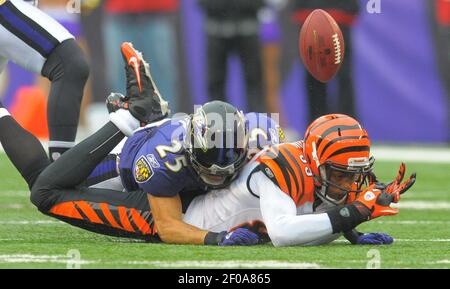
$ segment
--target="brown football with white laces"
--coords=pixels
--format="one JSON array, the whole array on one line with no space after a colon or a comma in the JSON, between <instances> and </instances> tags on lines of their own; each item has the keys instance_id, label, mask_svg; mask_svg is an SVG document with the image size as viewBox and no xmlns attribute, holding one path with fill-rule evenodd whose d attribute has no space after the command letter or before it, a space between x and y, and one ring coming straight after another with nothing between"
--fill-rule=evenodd
<instances>
[{"instance_id":1,"label":"brown football with white laces","mask_svg":"<svg viewBox=\"0 0 450 289\"><path fill-rule=\"evenodd\" d=\"M305 66L314 78L324 83L328 82L335 76L344 60L344 41L342 33L336 21L325 11L321 9L317 9L309 14L300 31L299 40L299 50L301 58Z\"/></svg>"}]
</instances>

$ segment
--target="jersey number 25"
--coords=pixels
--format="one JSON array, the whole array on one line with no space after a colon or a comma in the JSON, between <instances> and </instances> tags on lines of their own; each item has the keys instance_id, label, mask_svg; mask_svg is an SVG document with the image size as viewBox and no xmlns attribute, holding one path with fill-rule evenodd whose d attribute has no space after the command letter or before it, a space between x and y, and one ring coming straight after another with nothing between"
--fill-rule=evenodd
<instances>
[{"instance_id":1,"label":"jersey number 25","mask_svg":"<svg viewBox=\"0 0 450 289\"><path fill-rule=\"evenodd\" d=\"M182 143L176 140L172 140L172 146L160 145L155 148L155 149L159 155L162 160L167 157L168 152L169 153L176 154L180 152L182 148ZM183 167L187 166L187 162L186 158L183 154L182 156L175 157L173 163L169 161L164 162L164 165L170 170L176 173L176 172L180 171Z\"/></svg>"}]
</instances>

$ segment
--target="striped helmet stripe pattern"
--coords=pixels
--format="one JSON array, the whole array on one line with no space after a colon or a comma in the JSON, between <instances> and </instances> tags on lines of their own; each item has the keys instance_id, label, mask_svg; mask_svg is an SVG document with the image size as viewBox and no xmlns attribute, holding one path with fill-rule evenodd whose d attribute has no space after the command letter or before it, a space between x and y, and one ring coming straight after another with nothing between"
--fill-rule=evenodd
<instances>
[{"instance_id":1,"label":"striped helmet stripe pattern","mask_svg":"<svg viewBox=\"0 0 450 289\"><path fill-rule=\"evenodd\" d=\"M350 166L354 160L359 160L358 165L364 165L369 163L370 151L370 141L366 131L361 126L358 121L348 116L340 114L333 114L323 116L314 121L307 130L304 140L305 146L305 152L306 156L311 162L313 173L318 176L319 174L318 167L326 162L332 162L344 166ZM317 155L313 155L316 149Z\"/></svg>"},{"instance_id":2,"label":"striped helmet stripe pattern","mask_svg":"<svg viewBox=\"0 0 450 289\"><path fill-rule=\"evenodd\" d=\"M329 147L338 142L344 140L359 140L361 137L359 136L345 136L347 137L342 137L334 139L327 143L323 148L320 153L319 157L322 158L326 152ZM362 139L363 138L367 138L367 136L362 136Z\"/></svg>"}]
</instances>

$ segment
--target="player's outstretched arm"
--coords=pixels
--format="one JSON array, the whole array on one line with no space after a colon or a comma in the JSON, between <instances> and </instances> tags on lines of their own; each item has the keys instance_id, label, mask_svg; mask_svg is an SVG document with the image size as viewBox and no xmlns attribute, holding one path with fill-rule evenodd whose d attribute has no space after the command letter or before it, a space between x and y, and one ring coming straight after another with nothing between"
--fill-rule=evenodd
<instances>
[{"instance_id":1,"label":"player's outstretched arm","mask_svg":"<svg viewBox=\"0 0 450 289\"><path fill-rule=\"evenodd\" d=\"M245 246L258 244L260 238L256 234L245 228L240 228L230 232L225 231L218 233L206 231L185 223L182 219L182 210L181 201L179 195L172 197L158 197L148 194L148 198L157 230L157 232L162 241L166 243L179 244L211 245L228 246Z\"/></svg>"},{"instance_id":2,"label":"player's outstretched arm","mask_svg":"<svg viewBox=\"0 0 450 289\"><path fill-rule=\"evenodd\" d=\"M401 194L404 194L407 190L414 185L416 179L416 175L414 172L406 181L402 182L404 178L406 170L406 164L401 163L397 176L392 182L387 185L378 182L374 174L372 172L369 188L374 187L382 190L384 192L380 194L379 200L373 203L375 195L369 189L369 192L364 191L360 195L368 193L374 196L368 198L373 202L367 202L367 197L360 199L359 203L360 205L364 204L363 208L368 207L371 213L369 217L370 219L387 214L391 214L391 209L389 206L391 202L397 203L400 199ZM391 244L394 242L394 238L385 233L361 233L355 230L344 233L345 237L353 244L363 245L367 244L374 245ZM394 210L392 214L397 214ZM382 212L384 213L377 213Z\"/></svg>"},{"instance_id":3,"label":"player's outstretched arm","mask_svg":"<svg viewBox=\"0 0 450 289\"><path fill-rule=\"evenodd\" d=\"M260 203L263 220L266 225L269 236L274 246L278 247L282 246L305 245L309 245L315 243L324 243L326 239L333 239L333 232L331 223L326 213L318 214L297 215L297 211L294 201L262 173L257 173L252 176L250 183L253 190L259 192L260 196Z\"/></svg>"},{"instance_id":4,"label":"player's outstretched arm","mask_svg":"<svg viewBox=\"0 0 450 289\"><path fill-rule=\"evenodd\" d=\"M182 212L181 201L179 195L172 197L158 197L148 194L148 197L153 216L157 229L158 234L162 241L166 243L183 244L204 244L204 239L208 232L206 231L190 225L182 221Z\"/></svg>"},{"instance_id":5,"label":"player's outstretched arm","mask_svg":"<svg viewBox=\"0 0 450 289\"><path fill-rule=\"evenodd\" d=\"M260 204L263 221L266 225L267 231L271 241L275 247L302 245L310 245L328 243L334 239L332 225L328 216L326 213L318 214L297 215L296 205L293 200L268 179L264 175L254 174L250 183L258 184L257 188L260 195ZM256 186L251 189L256 192ZM253 179L255 177L258 179Z\"/></svg>"},{"instance_id":6,"label":"player's outstretched arm","mask_svg":"<svg viewBox=\"0 0 450 289\"><path fill-rule=\"evenodd\" d=\"M365 202L361 203L365 198L365 191L354 203L344 206L338 206L331 208L324 213L314 214L297 215L297 210L295 204L291 198L283 192L263 174L253 174L250 184L253 190L259 192L261 211L270 239L275 246L312 245L321 244L333 241L338 235L353 230L357 225L370 219L378 217L382 215L392 215L397 213L398 211L389 207L389 203L383 204L376 203L377 200L381 200L385 195L380 192L374 191L373 201L369 204ZM383 244L387 244L392 243L391 237L384 234L373 233L354 236L353 241L360 244L372 244L381 240ZM377 208L372 208L373 204Z\"/></svg>"}]
</instances>

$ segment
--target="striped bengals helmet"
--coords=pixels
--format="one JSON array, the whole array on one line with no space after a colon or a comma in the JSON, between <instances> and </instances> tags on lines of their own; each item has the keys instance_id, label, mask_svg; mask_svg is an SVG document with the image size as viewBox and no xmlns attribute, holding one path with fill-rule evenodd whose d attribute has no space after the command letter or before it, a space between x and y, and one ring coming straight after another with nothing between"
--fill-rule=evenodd
<instances>
[{"instance_id":1,"label":"striped bengals helmet","mask_svg":"<svg viewBox=\"0 0 450 289\"><path fill-rule=\"evenodd\" d=\"M312 122L305 132L304 139L304 148L305 157L309 160L316 182L321 188L319 195L336 204L337 199L330 199L327 195L327 187L330 185L338 186L329 182L329 174L331 170L335 170L351 174L355 174L359 175L358 190L364 181L366 175L371 171L374 160L370 155L370 141L366 130L352 117L342 114L331 114L320 117ZM345 197L349 194L347 190ZM346 191L344 188L339 189Z\"/></svg>"}]
</instances>

